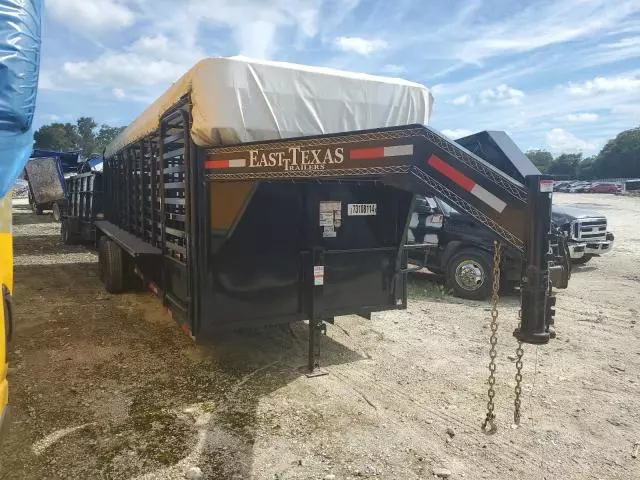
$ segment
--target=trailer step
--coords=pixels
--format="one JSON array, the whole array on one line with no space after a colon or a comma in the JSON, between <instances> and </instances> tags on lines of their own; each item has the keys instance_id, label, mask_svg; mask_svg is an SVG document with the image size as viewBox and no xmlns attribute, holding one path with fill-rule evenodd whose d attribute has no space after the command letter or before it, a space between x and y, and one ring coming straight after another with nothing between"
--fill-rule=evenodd
<instances>
[{"instance_id":1,"label":"trailer step","mask_svg":"<svg viewBox=\"0 0 640 480\"><path fill-rule=\"evenodd\" d=\"M95 227L118 244L122 248L128 253L133 256L148 255L162 255L162 251L158 248L154 247L148 243L108 221L101 220L95 222Z\"/></svg>"}]
</instances>

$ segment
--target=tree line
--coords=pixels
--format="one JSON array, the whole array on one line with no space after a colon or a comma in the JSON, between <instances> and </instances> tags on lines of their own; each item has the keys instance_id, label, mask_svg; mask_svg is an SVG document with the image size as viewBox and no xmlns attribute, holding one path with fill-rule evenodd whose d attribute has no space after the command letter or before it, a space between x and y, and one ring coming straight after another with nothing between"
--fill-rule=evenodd
<instances>
[{"instance_id":1,"label":"tree line","mask_svg":"<svg viewBox=\"0 0 640 480\"><path fill-rule=\"evenodd\" d=\"M608 178L640 178L640 127L621 132L613 139L609 140L597 155L590 156L583 158L582 153L564 153L554 158L549 151L538 149L525 152L528 158L544 173L564 177L588 180Z\"/></svg>"},{"instance_id":2,"label":"tree line","mask_svg":"<svg viewBox=\"0 0 640 480\"><path fill-rule=\"evenodd\" d=\"M42 126L35 132L34 137L35 144L33 148L46 150L65 151L80 151L83 156L88 157L92 154L102 154L105 147L126 127L115 127L105 124L99 125L90 117L81 117L74 123L65 123L55 122Z\"/></svg>"},{"instance_id":3,"label":"tree line","mask_svg":"<svg viewBox=\"0 0 640 480\"><path fill-rule=\"evenodd\" d=\"M581 153L564 153L554 158L551 152L541 149L526 151L526 155L542 172L563 177L583 179L587 180L601 178L640 177L640 127L621 132L613 139L609 140L598 154L584 158ZM80 151L86 158L95 153L101 154L105 147L126 127L115 127L105 124L99 125L90 117L81 117L74 123L62 123L56 122L42 126L34 133L35 148L48 150L67 151Z\"/></svg>"}]
</instances>

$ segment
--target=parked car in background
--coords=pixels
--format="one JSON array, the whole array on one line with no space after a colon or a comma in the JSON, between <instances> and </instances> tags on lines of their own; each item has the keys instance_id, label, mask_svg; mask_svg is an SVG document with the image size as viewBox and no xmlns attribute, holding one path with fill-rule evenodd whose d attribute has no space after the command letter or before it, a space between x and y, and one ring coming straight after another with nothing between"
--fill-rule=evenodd
<instances>
[{"instance_id":1,"label":"parked car in background","mask_svg":"<svg viewBox=\"0 0 640 480\"><path fill-rule=\"evenodd\" d=\"M585 189L585 192L592 193L619 193L622 191L622 187L620 184L610 183L594 183L589 187Z\"/></svg>"},{"instance_id":2,"label":"parked car in background","mask_svg":"<svg viewBox=\"0 0 640 480\"><path fill-rule=\"evenodd\" d=\"M567 191L570 193L582 193L586 191L587 189L591 187L591 183L589 182L576 182L572 184L571 184L570 188Z\"/></svg>"}]
</instances>

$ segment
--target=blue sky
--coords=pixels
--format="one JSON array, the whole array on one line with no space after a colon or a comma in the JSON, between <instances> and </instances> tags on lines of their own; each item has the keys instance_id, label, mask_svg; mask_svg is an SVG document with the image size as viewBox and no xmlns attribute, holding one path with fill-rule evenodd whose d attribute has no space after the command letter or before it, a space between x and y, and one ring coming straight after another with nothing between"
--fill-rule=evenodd
<instances>
[{"instance_id":1,"label":"blue sky","mask_svg":"<svg viewBox=\"0 0 640 480\"><path fill-rule=\"evenodd\" d=\"M126 125L183 73L202 57L242 55L401 77L427 85L435 96L431 125L453 137L484 129L507 130L522 149L547 148L557 153L563 151L596 153L608 139L625 129L640 126L640 0L159 0L45 0L43 51L36 126L53 121L73 121L81 115L114 125Z\"/></svg>"}]
</instances>

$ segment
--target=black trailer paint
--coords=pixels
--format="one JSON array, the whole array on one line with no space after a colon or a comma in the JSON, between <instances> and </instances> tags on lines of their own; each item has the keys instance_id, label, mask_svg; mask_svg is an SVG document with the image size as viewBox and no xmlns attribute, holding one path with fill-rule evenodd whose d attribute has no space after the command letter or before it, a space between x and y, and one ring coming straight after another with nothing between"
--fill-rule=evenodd
<instances>
[{"instance_id":1,"label":"black trailer paint","mask_svg":"<svg viewBox=\"0 0 640 480\"><path fill-rule=\"evenodd\" d=\"M493 231L506 244L526 255L532 275L524 280L531 300L542 302L542 308L527 301L519 337L534 344L548 340L546 302L548 294L548 262L540 253L548 250L550 221L544 207L551 194L540 191L541 175L527 176L526 186L430 128L418 125L217 147L198 147L190 140L190 109L186 100L163 115L159 129L104 160L104 221L95 222L98 245L112 240L127 252L128 261L147 286L160 296L182 328L200 341L226 329L307 320L310 326L310 368L317 365L319 330L338 315L356 314L367 317L373 312L406 307L406 252L404 248L415 194L427 191L442 198Z\"/></svg>"},{"instance_id":2,"label":"black trailer paint","mask_svg":"<svg viewBox=\"0 0 640 480\"><path fill-rule=\"evenodd\" d=\"M66 178L67 202L67 207L63 213L61 232L63 243L70 244L82 241L95 241L95 221L101 218L103 210L103 188L101 172L89 172Z\"/></svg>"}]
</instances>

